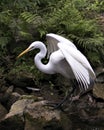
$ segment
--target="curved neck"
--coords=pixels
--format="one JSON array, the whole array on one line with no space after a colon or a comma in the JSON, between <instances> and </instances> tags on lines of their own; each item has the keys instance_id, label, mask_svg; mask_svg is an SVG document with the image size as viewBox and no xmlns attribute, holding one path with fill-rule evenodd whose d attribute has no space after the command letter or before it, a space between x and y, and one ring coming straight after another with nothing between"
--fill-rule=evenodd
<instances>
[{"instance_id":1,"label":"curved neck","mask_svg":"<svg viewBox=\"0 0 104 130\"><path fill-rule=\"evenodd\" d=\"M37 68L41 71L48 74L53 74L52 67L50 63L47 63L46 65L42 63L41 59L42 60L44 58L45 58L47 51L46 47L42 42L38 42L35 48L36 48L40 49L40 52L34 57L34 61Z\"/></svg>"}]
</instances>

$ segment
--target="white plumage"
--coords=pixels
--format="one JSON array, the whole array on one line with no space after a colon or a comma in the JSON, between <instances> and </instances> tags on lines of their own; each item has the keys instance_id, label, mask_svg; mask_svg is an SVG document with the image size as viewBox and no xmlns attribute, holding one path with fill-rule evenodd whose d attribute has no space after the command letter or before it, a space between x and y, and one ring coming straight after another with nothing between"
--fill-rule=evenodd
<instances>
[{"instance_id":1,"label":"white plumage","mask_svg":"<svg viewBox=\"0 0 104 130\"><path fill-rule=\"evenodd\" d=\"M47 50L46 47L42 42L38 41L33 42L29 47L18 56L19 57L26 53L27 52L39 47L40 51L34 58L34 59L35 64L39 70L45 73L50 74L60 73L60 74L69 79L75 79L78 81L81 91L85 91L91 87L91 82L95 80L95 74L90 64L87 59L77 48L71 41L61 36L51 33L46 35L47 43ZM49 58L49 62L46 65L41 62L41 61L47 54L47 58Z\"/></svg>"}]
</instances>

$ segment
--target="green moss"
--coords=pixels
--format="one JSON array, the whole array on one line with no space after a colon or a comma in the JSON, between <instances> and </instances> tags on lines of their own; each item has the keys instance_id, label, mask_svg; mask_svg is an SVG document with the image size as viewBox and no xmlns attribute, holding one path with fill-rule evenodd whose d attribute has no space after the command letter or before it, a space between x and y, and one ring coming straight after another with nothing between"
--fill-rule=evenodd
<instances>
[{"instance_id":1,"label":"green moss","mask_svg":"<svg viewBox=\"0 0 104 130\"><path fill-rule=\"evenodd\" d=\"M39 101L39 98L35 96L31 95L22 95L20 99L20 100L25 99L32 99L35 103L35 101Z\"/></svg>"}]
</instances>

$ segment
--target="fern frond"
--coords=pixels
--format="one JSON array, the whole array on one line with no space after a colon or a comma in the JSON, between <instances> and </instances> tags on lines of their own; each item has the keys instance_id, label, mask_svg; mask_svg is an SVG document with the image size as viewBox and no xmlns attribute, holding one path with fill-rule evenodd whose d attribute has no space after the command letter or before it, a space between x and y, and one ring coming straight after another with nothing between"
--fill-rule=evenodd
<instances>
[{"instance_id":1,"label":"fern frond","mask_svg":"<svg viewBox=\"0 0 104 130\"><path fill-rule=\"evenodd\" d=\"M91 48L92 45L92 47L103 46L104 44L104 38L102 37L89 38L85 38L79 37L75 35L71 34L69 34L68 37L74 41L76 42L74 43L85 48Z\"/></svg>"},{"instance_id":2,"label":"fern frond","mask_svg":"<svg viewBox=\"0 0 104 130\"><path fill-rule=\"evenodd\" d=\"M0 48L3 49L4 49L9 41L8 37L0 37Z\"/></svg>"},{"instance_id":3,"label":"fern frond","mask_svg":"<svg viewBox=\"0 0 104 130\"><path fill-rule=\"evenodd\" d=\"M0 21L1 23L10 24L11 20L11 10L8 10L0 12Z\"/></svg>"},{"instance_id":4,"label":"fern frond","mask_svg":"<svg viewBox=\"0 0 104 130\"><path fill-rule=\"evenodd\" d=\"M18 34L21 38L22 36L22 39L30 40L33 39L32 34L28 33L30 32L18 31Z\"/></svg>"},{"instance_id":5,"label":"fern frond","mask_svg":"<svg viewBox=\"0 0 104 130\"><path fill-rule=\"evenodd\" d=\"M29 12L23 12L22 14L21 12L21 16L27 23L31 24L38 25L42 23L42 20L41 16L40 16L37 14L33 14Z\"/></svg>"}]
</instances>

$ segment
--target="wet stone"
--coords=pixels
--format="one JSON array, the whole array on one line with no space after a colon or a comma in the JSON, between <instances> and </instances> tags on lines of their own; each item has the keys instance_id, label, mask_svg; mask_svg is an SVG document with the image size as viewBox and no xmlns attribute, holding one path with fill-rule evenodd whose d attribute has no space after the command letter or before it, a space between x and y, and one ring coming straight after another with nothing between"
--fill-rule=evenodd
<instances>
[{"instance_id":1,"label":"wet stone","mask_svg":"<svg viewBox=\"0 0 104 130\"><path fill-rule=\"evenodd\" d=\"M100 98L104 100L104 84L98 83L96 83L93 89L93 94L96 98Z\"/></svg>"}]
</instances>

